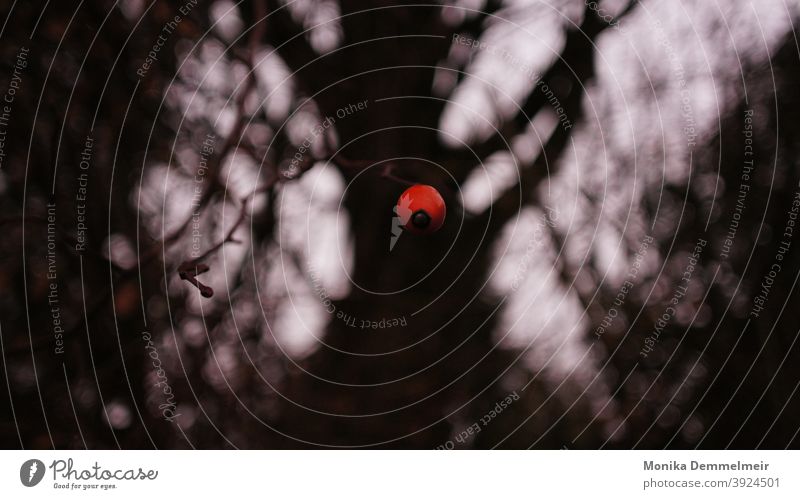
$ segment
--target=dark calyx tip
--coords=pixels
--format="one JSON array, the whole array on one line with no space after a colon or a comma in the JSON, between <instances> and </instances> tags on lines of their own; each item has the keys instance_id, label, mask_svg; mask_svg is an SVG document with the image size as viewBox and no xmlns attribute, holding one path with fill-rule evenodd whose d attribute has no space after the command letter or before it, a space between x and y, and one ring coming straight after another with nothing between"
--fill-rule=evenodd
<instances>
[{"instance_id":1,"label":"dark calyx tip","mask_svg":"<svg viewBox=\"0 0 800 499\"><path fill-rule=\"evenodd\" d=\"M424 211L421 210L416 212L412 216L412 223L415 227L420 229L424 229L428 227L431 221L431 217Z\"/></svg>"}]
</instances>

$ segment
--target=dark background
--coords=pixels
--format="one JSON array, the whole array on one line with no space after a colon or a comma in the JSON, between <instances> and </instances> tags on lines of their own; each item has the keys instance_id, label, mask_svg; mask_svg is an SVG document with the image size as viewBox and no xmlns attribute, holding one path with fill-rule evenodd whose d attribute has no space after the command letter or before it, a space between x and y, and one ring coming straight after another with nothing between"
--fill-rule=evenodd
<instances>
[{"instance_id":1,"label":"dark background","mask_svg":"<svg viewBox=\"0 0 800 499\"><path fill-rule=\"evenodd\" d=\"M386 2L334 1L286 5L277 1L200 2L181 2L2 2L1 90L9 89L20 48L29 50L11 108L0 171L0 329L2 340L0 434L4 448L296 448L300 447L481 448L784 448L798 445L798 294L800 240L794 237L757 318L750 313L778 250L798 186L798 15L796 3L755 8L748 2L702 7L702 2L598 2L489 2L447 8ZM393 251L388 250L393 205L405 187L402 180L436 185L448 202L447 222L431 236L402 235ZM501 85L527 80L518 63L486 50L454 47L453 33L514 50L534 66L573 125L539 133L554 102L530 80L517 89L467 93L484 78ZM519 178L493 192L484 209L468 209L485 187L466 187L475 171L492 170L511 143ZM677 290L696 242L707 239L688 288L646 359L639 353ZM332 132L291 162L312 126L363 100L367 108L335 121ZM90 136L84 251L77 251L80 159ZM326 313L321 288L334 307L359 321L403 317L407 326L364 331ZM633 288L621 304L613 304L640 243L647 234L654 238ZM455 109L463 102L496 114L488 133L474 132ZM173 17L181 16L143 77L137 72ZM52 228L55 280L48 277L48 209L55 202ZM49 290L56 284L63 353L59 353ZM756 165L737 213L744 159ZM211 269L196 278L215 293L208 299L189 281L200 264ZM739 222L728 257L721 256L735 213ZM612 306L619 315L599 338L594 334ZM517 154L525 138L543 146L540 154ZM194 179L202 160L207 169L193 207ZM206 135L213 134L213 154L201 156ZM554 223L542 223L545 206L559 214ZM687 119L695 122L697 138L687 142ZM175 419L164 418L163 403L174 403ZM520 396L500 411L494 408L511 393ZM744 146L749 125L752 129L752 156ZM203 249L192 254L193 228ZM479 433L455 439L477 422ZM504 107L507 90L518 107ZM520 285L507 286L515 268ZM447 132L466 142L455 147Z\"/></svg>"}]
</instances>

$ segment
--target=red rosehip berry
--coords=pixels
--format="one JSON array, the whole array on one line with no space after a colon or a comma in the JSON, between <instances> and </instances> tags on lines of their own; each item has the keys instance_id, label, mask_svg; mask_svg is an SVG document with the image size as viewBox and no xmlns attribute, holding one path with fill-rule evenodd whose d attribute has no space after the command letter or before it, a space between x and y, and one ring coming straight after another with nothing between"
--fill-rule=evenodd
<instances>
[{"instance_id":1,"label":"red rosehip berry","mask_svg":"<svg viewBox=\"0 0 800 499\"><path fill-rule=\"evenodd\" d=\"M444 222L446 211L446 206L444 200L436 188L428 185L417 184L408 188L400 197L396 206L395 211L403 229L413 233L424 234L430 234L440 229Z\"/></svg>"}]
</instances>

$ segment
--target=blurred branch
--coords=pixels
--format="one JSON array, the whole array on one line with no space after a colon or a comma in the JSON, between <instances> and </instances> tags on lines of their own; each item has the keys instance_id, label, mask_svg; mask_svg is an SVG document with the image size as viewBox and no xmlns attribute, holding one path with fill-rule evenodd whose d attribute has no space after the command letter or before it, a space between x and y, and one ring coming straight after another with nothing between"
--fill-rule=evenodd
<instances>
[{"instance_id":1,"label":"blurred branch","mask_svg":"<svg viewBox=\"0 0 800 499\"><path fill-rule=\"evenodd\" d=\"M577 123L583 115L582 103L587 81L594 77L595 39L602 32L611 26L596 15L594 11L587 6L583 22L579 30L569 32L565 46L560 58L547 72L543 79L551 83L557 75L567 75L576 81L571 85L572 91L565 95L558 96L566 115L571 117L572 123ZM557 125L555 130L532 165L521 168L520 175L521 190L511 189L497 199L484 214L492 213L491 219L496 228L502 227L505 222L516 213L520 205L533 201L536 197L536 188L540 182L555 172L555 165L572 139L572 129ZM527 116L535 116L546 103L543 95L534 90L523 108L523 112L518 114L516 119ZM503 137L495 135L486 142L495 146ZM633 0L623 12L628 14L637 2ZM483 146L481 150L481 157L493 152ZM518 195L518 202L513 202Z\"/></svg>"},{"instance_id":2,"label":"blurred branch","mask_svg":"<svg viewBox=\"0 0 800 499\"><path fill-rule=\"evenodd\" d=\"M559 58L541 77L556 93L565 110L565 114L570 117L573 123L577 123L582 113L581 109L583 93L587 82L594 76L595 42L598 35L616 25L638 5L638 0L631 0L615 19L610 23L601 18L596 11L586 6L584 20L579 29L568 32L565 46ZM445 151L448 160L458 164L463 163L475 164L476 156L480 162L496 151L505 149L511 138L526 131L532 120L544 107L549 105L544 94L534 89L522 104L519 112L510 120L499 125L497 132L481 143L474 145L471 149L454 151ZM558 142L567 142L566 137L571 136L571 131L559 126L548 142L554 145ZM570 93L565 94L557 92L558 86L552 83L560 77L573 80ZM535 166L541 166L541 158L547 159L546 151L552 157L559 157L562 147L543 148L543 152L535 162ZM456 177L460 185L470 173L470 169L459 170Z\"/></svg>"},{"instance_id":3,"label":"blurred branch","mask_svg":"<svg viewBox=\"0 0 800 499\"><path fill-rule=\"evenodd\" d=\"M205 187L199 202L198 210L204 210L216 191L227 189L219 183L218 174L221 163L234 147L238 147L241 143L245 126L249 121L246 111L246 103L252 92L256 91L257 87L254 64L254 58L257 51L259 42L263 38L266 25L263 21L266 17L266 6L264 1L256 0L253 4L254 15L259 20L250 33L247 44L248 50L246 54L231 46L230 53L238 60L247 65L248 69L247 79L243 88L236 96L235 102L236 116L233 129L228 135L219 151L208 165L210 181ZM155 245L145 257L145 261L151 260L155 255L176 242L185 232L196 215L192 213L182 225Z\"/></svg>"}]
</instances>

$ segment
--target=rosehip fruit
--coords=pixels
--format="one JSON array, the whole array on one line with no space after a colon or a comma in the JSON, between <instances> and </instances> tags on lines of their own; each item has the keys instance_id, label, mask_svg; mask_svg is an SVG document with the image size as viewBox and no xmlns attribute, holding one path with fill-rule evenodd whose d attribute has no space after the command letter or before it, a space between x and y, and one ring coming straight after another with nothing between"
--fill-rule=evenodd
<instances>
[{"instance_id":1,"label":"rosehip fruit","mask_svg":"<svg viewBox=\"0 0 800 499\"><path fill-rule=\"evenodd\" d=\"M395 212L403 229L413 233L424 234L432 233L440 229L444 222L446 211L446 206L444 200L436 188L428 185L418 184L410 187L402 193L395 208Z\"/></svg>"}]
</instances>

